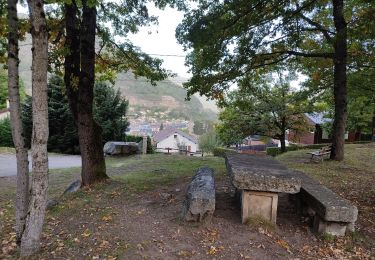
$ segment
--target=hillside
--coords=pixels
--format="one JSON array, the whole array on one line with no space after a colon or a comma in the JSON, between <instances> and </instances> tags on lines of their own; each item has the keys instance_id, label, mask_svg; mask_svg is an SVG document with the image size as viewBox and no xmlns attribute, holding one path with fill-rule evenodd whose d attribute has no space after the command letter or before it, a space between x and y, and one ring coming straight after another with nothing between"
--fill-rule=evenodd
<instances>
[{"instance_id":1,"label":"hillside","mask_svg":"<svg viewBox=\"0 0 375 260\"><path fill-rule=\"evenodd\" d=\"M135 79L131 73L122 73L117 77L116 86L129 101L131 110L130 112L138 116L140 112L147 117L162 119L184 119L189 121L202 120L216 120L216 114L213 110L204 108L200 100L196 96L192 96L190 101L186 101L186 90L177 84L168 79L157 83L157 86L153 86L144 78Z\"/></svg>"},{"instance_id":2,"label":"hillside","mask_svg":"<svg viewBox=\"0 0 375 260\"><path fill-rule=\"evenodd\" d=\"M214 105L208 102L203 98L199 98L193 95L190 101L185 101L186 95L186 90L182 88L180 83L182 79L178 78L169 79L157 83L157 86L153 86L144 78L135 79L131 73L122 73L118 75L115 87L119 88L123 96L129 100L130 106L129 113L134 117L142 116L145 118L152 118L158 120L173 120L177 119L186 120L192 122L198 120L215 120L217 117L217 112ZM27 37L25 41L20 44L20 78L23 80L27 94L31 94L31 38Z\"/></svg>"}]
</instances>

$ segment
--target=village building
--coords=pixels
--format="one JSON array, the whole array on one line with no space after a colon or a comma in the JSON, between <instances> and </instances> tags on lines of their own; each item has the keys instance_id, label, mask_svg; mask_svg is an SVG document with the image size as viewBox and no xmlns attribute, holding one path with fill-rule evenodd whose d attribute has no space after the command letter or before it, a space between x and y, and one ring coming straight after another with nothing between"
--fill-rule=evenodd
<instances>
[{"instance_id":1,"label":"village building","mask_svg":"<svg viewBox=\"0 0 375 260\"><path fill-rule=\"evenodd\" d=\"M168 128L154 134L153 138L156 148L156 152L167 152L169 147L169 153L176 153L181 150L185 150L189 152L193 153L197 152L198 148L198 140L194 137L178 129Z\"/></svg>"}]
</instances>

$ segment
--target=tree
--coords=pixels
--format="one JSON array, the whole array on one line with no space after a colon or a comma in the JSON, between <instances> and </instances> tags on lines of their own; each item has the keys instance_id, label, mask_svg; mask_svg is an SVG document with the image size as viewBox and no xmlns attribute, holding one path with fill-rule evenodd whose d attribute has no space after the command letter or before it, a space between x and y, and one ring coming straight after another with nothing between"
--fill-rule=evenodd
<instances>
[{"instance_id":1,"label":"tree","mask_svg":"<svg viewBox=\"0 0 375 260\"><path fill-rule=\"evenodd\" d=\"M96 71L103 72L109 68L111 72L125 70L131 70L137 76L145 76L153 82L166 78L167 74L161 67L161 61L142 53L128 41L120 44L114 40L114 34L125 37L130 32L136 32L138 26L148 24L155 21L155 17L150 17L147 12L146 1L135 1L121 3L100 1L96 3L84 0L79 6L75 1L64 4L65 36L65 46L67 50L64 63L64 79L67 90L69 102L78 130L82 160L82 185L88 185L107 178L102 150L101 129L94 119L92 109L94 84L95 80L95 56L99 57L100 61ZM101 41L101 47L99 53L95 54L95 37L97 31ZM175 4L181 1L154 1L158 7L164 7L167 3ZM108 21L112 24L113 30L107 30ZM99 11L97 16L97 7L98 3Z\"/></svg>"},{"instance_id":2,"label":"tree","mask_svg":"<svg viewBox=\"0 0 375 260\"><path fill-rule=\"evenodd\" d=\"M260 73L262 68L276 64L298 64L305 59L322 60L327 60L333 68L333 82L330 88L333 92L335 108L333 130L333 148L331 154L331 159L342 160L344 156L344 137L347 114L347 88L346 84L347 54L347 22L343 13L350 13L352 19L350 25L356 27L358 19L357 11L365 9L369 4L364 4L359 1L351 1L344 7L344 0L320 1L301 0L297 1L268 1L254 0L250 1L238 0L210 2L201 0L196 9L187 13L183 22L179 26L176 33L179 41L187 49L193 49L187 57L187 64L190 65L193 76L185 85L190 95L196 92L215 98L221 98L223 93L232 83L237 81L246 75Z\"/></svg>"},{"instance_id":3,"label":"tree","mask_svg":"<svg viewBox=\"0 0 375 260\"><path fill-rule=\"evenodd\" d=\"M281 151L286 152L285 142L287 129L300 133L308 130L308 125L303 113L312 111L312 106L306 99L302 92L297 92L292 90L288 82L281 75L277 80L272 74L267 77L258 78L256 81L254 78L246 78L241 82L240 89L232 92L224 103L225 110L220 114L221 124L218 125L220 137L228 135L225 129L231 129L233 136L241 137L241 141L245 137L252 134L258 134L274 138L280 140L281 146Z\"/></svg>"},{"instance_id":4,"label":"tree","mask_svg":"<svg viewBox=\"0 0 375 260\"><path fill-rule=\"evenodd\" d=\"M24 230L21 241L21 257L26 257L35 254L40 248L40 241L45 214L48 184L48 156L47 151L48 129L47 81L48 59L48 33L44 10L44 5L42 0L28 0L31 27L32 43L32 70L33 112L33 133L31 149L32 149L32 173L31 197Z\"/></svg>"},{"instance_id":5,"label":"tree","mask_svg":"<svg viewBox=\"0 0 375 260\"><path fill-rule=\"evenodd\" d=\"M110 85L103 82L98 82L94 88L94 102L93 107L94 119L98 122L102 129L102 137L104 143L108 141L117 140L121 140L129 125L129 124L125 117L128 107L128 101L121 97L121 94L119 90L115 91L114 87Z\"/></svg>"},{"instance_id":6,"label":"tree","mask_svg":"<svg viewBox=\"0 0 375 260\"><path fill-rule=\"evenodd\" d=\"M48 89L48 106L49 130L48 150L63 153L79 153L79 146L77 128L74 123L73 115L70 110L67 97L64 93L65 89L63 78L54 75L49 78ZM93 114L95 119L103 130L102 133L103 144L108 141L117 140L122 140L122 134L129 125L125 117L127 111L128 103L125 99L121 97L120 92L115 90L113 86L106 83L100 82L95 85L94 91ZM31 97L28 97L23 107L23 121L25 132L26 143L30 145L32 128L32 110Z\"/></svg>"},{"instance_id":7,"label":"tree","mask_svg":"<svg viewBox=\"0 0 375 260\"><path fill-rule=\"evenodd\" d=\"M199 148L202 152L209 153L213 153L214 149L219 146L221 145L221 143L217 134L215 130L211 130L210 132L205 133L199 137Z\"/></svg>"},{"instance_id":8,"label":"tree","mask_svg":"<svg viewBox=\"0 0 375 260\"><path fill-rule=\"evenodd\" d=\"M15 225L17 243L20 244L25 228L27 215L29 206L29 170L28 153L23 134L24 132L21 119L21 104L19 81L19 66L18 43L19 27L17 13L17 0L8 0L7 3L8 17L7 21L8 27L8 56L7 60L8 72L8 90L10 110L11 129L13 141L16 150L17 170L17 181L15 207L16 227ZM0 84L1 85L7 81L2 77ZM2 99L0 105L4 104L4 99Z\"/></svg>"}]
</instances>

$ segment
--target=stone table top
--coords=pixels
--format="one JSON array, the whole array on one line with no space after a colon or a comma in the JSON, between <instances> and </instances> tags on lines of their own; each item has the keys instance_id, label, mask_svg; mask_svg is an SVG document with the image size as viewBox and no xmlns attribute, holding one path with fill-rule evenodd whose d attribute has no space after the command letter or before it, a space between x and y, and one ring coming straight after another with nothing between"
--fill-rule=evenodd
<instances>
[{"instance_id":1,"label":"stone table top","mask_svg":"<svg viewBox=\"0 0 375 260\"><path fill-rule=\"evenodd\" d=\"M301 178L297 176L294 172L288 169L280 163L271 157L265 156L264 157L255 155L243 154L228 154L225 159L228 173L231 177L232 183L237 189L246 190L270 192L281 193L299 193L301 186Z\"/></svg>"}]
</instances>

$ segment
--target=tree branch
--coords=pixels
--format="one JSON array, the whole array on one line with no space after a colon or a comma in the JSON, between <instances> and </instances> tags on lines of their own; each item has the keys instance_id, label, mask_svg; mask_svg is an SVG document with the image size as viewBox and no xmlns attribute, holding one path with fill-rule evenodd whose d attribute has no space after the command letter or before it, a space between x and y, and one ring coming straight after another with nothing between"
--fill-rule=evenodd
<instances>
[{"instance_id":1,"label":"tree branch","mask_svg":"<svg viewBox=\"0 0 375 260\"><path fill-rule=\"evenodd\" d=\"M328 42L332 43L332 37L329 35L332 34L334 35L335 33L330 31L325 28L320 24L312 20L301 13L299 13L299 16L308 23L313 26L322 33L327 40Z\"/></svg>"}]
</instances>

